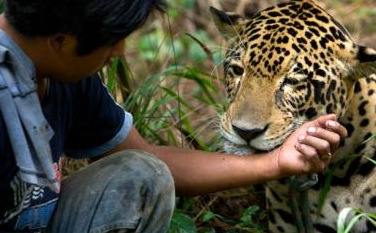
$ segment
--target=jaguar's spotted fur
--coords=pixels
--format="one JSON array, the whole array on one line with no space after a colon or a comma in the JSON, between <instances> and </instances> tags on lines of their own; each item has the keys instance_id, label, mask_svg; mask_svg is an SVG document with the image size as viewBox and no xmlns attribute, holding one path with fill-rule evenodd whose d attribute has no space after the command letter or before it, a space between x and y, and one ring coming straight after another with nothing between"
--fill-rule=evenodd
<instances>
[{"instance_id":1,"label":"jaguar's spotted fur","mask_svg":"<svg viewBox=\"0 0 376 233\"><path fill-rule=\"evenodd\" d=\"M294 0L264 10L249 18L212 9L213 18L219 30L225 37L228 43L224 65L225 75L224 79L229 101L228 109L221 118L221 131L227 140L225 150L239 154L247 154L255 150L268 151L277 147L302 123L323 114L335 113L348 130L349 136L342 144L332 162L333 178L322 211L318 214L318 199L328 173L319 175L319 182L309 191L310 209L316 232L336 232L336 223L339 212L346 207L356 207L365 212L376 212L376 166L365 157L375 158L375 139L371 137L376 133L376 50L356 44L344 27L318 5L310 0ZM271 232L295 232L294 218L289 206L288 183L285 179L267 183L267 202L271 211L269 228ZM375 232L376 227L362 219L354 228L354 232Z\"/></svg>"}]
</instances>

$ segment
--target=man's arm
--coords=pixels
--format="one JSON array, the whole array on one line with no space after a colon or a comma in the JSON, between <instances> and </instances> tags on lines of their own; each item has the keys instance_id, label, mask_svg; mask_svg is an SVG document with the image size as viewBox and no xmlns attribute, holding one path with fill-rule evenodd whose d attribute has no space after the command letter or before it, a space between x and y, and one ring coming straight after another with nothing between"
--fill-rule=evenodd
<instances>
[{"instance_id":1,"label":"man's arm","mask_svg":"<svg viewBox=\"0 0 376 233\"><path fill-rule=\"evenodd\" d=\"M196 150L186 149L168 146L157 146L148 144L140 135L134 127L126 140L111 152L127 149L138 149L146 151L156 156L167 164L173 175L178 194L188 194L193 195L204 194L253 184L297 174L312 173L322 171L330 161L321 159L320 156L328 154L329 152L333 153L337 148L341 139L345 138L347 133L345 128L335 121L335 115L328 115L307 123L302 126L293 134L288 138L282 146L271 152L248 156L242 156L228 155L220 153L212 153Z\"/></svg>"}]
</instances>

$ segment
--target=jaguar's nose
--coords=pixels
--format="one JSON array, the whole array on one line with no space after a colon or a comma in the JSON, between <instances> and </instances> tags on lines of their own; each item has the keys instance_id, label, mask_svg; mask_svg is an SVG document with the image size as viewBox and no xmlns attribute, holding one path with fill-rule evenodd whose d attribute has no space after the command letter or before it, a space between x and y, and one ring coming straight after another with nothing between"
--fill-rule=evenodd
<instances>
[{"instance_id":1,"label":"jaguar's nose","mask_svg":"<svg viewBox=\"0 0 376 233\"><path fill-rule=\"evenodd\" d=\"M240 128L234 125L232 125L232 127L237 134L246 141L248 142L255 138L265 131L267 127L261 128L248 129Z\"/></svg>"}]
</instances>

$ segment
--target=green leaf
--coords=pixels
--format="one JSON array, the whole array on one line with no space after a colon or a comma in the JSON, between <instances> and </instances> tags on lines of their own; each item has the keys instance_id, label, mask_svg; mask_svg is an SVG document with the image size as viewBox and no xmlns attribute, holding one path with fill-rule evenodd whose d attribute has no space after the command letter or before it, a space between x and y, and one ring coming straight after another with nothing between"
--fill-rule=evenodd
<instances>
[{"instance_id":1,"label":"green leaf","mask_svg":"<svg viewBox=\"0 0 376 233\"><path fill-rule=\"evenodd\" d=\"M241 222L248 225L251 223L252 223L252 216L256 214L259 209L259 207L255 205L248 207L243 213L241 218L240 219Z\"/></svg>"},{"instance_id":2,"label":"green leaf","mask_svg":"<svg viewBox=\"0 0 376 233\"><path fill-rule=\"evenodd\" d=\"M214 213L210 211L207 211L202 215L201 220L204 222L206 222L212 219L215 215Z\"/></svg>"},{"instance_id":3,"label":"green leaf","mask_svg":"<svg viewBox=\"0 0 376 233\"><path fill-rule=\"evenodd\" d=\"M173 215L170 226L169 233L196 233L197 231L197 229L195 223L193 219L187 215L182 213L175 212Z\"/></svg>"}]
</instances>

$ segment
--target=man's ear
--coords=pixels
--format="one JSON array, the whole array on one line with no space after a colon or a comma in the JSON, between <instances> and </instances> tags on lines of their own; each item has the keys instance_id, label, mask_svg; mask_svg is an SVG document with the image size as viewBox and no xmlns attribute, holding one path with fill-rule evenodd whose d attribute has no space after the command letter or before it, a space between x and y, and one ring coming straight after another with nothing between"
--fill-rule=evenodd
<instances>
[{"instance_id":1,"label":"man's ear","mask_svg":"<svg viewBox=\"0 0 376 233\"><path fill-rule=\"evenodd\" d=\"M351 76L355 79L362 78L370 75L371 74L376 73L376 51L375 49L359 45L356 57L356 62L354 66L352 68Z\"/></svg>"},{"instance_id":2,"label":"man's ear","mask_svg":"<svg viewBox=\"0 0 376 233\"><path fill-rule=\"evenodd\" d=\"M220 33L227 39L235 37L239 35L239 31L241 28L241 23L244 19L243 17L237 14L233 13L227 13L217 9L213 7L210 7L210 11L214 22Z\"/></svg>"},{"instance_id":3,"label":"man's ear","mask_svg":"<svg viewBox=\"0 0 376 233\"><path fill-rule=\"evenodd\" d=\"M76 53L77 42L76 38L70 35L64 34L56 34L58 35L49 36L47 39L48 46L50 50L59 55L63 55L68 53L71 54L72 52Z\"/></svg>"}]
</instances>

